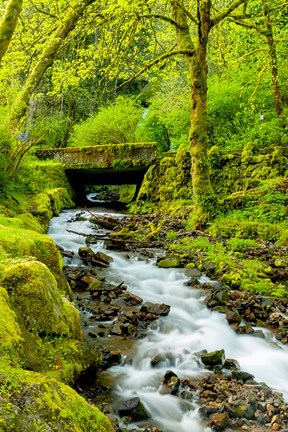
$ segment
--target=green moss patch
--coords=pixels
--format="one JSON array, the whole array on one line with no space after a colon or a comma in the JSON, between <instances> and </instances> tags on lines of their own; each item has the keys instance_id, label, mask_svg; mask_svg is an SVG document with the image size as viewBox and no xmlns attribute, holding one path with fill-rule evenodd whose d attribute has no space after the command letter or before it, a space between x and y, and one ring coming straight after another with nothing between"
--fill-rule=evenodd
<instances>
[{"instance_id":1,"label":"green moss patch","mask_svg":"<svg viewBox=\"0 0 288 432\"><path fill-rule=\"evenodd\" d=\"M48 335L64 335L75 338L79 338L79 333L80 324L79 313L72 311L73 306L66 303L65 306L59 292L56 280L47 267L42 263L35 261L28 261L13 265L4 270L2 277L2 285L8 291L12 306L22 318L27 329L35 334ZM75 335L75 328L79 329Z\"/></svg>"},{"instance_id":2,"label":"green moss patch","mask_svg":"<svg viewBox=\"0 0 288 432\"><path fill-rule=\"evenodd\" d=\"M113 429L108 419L94 406L89 405L85 400L69 387L53 379L40 374L11 368L4 366L0 364L0 430L10 431L33 432L37 432L46 430L61 431L78 431L113 432Z\"/></svg>"}]
</instances>

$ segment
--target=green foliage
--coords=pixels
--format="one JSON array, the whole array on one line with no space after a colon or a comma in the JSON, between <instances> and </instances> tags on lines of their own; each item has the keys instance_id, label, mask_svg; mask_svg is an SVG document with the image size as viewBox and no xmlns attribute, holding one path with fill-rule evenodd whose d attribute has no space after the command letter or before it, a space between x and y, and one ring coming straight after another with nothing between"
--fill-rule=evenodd
<instances>
[{"instance_id":1,"label":"green foliage","mask_svg":"<svg viewBox=\"0 0 288 432\"><path fill-rule=\"evenodd\" d=\"M238 237L244 239L261 239L274 242L278 240L283 231L282 227L278 225L268 223L252 221L239 220L238 218L234 218L233 214L226 217L220 217L215 220L210 226L208 230L211 235L225 237L223 238Z\"/></svg>"},{"instance_id":2,"label":"green foliage","mask_svg":"<svg viewBox=\"0 0 288 432\"><path fill-rule=\"evenodd\" d=\"M40 140L41 146L50 148L55 147L61 147L65 146L65 142L67 125L67 119L63 113L58 113L49 115L41 113L42 117L36 117L30 130L30 134L34 139L36 138Z\"/></svg>"},{"instance_id":3,"label":"green foliage","mask_svg":"<svg viewBox=\"0 0 288 432\"><path fill-rule=\"evenodd\" d=\"M173 231L168 231L166 234L166 240L168 241L172 241L176 240L177 236L177 232Z\"/></svg>"},{"instance_id":4,"label":"green foliage","mask_svg":"<svg viewBox=\"0 0 288 432\"><path fill-rule=\"evenodd\" d=\"M232 238L227 240L226 244L229 250L233 251L244 252L248 251L251 248L258 248L261 246L256 241L251 239Z\"/></svg>"},{"instance_id":5,"label":"green foliage","mask_svg":"<svg viewBox=\"0 0 288 432\"><path fill-rule=\"evenodd\" d=\"M158 114L152 111L152 113L149 108L146 111L142 121L139 124L136 131L136 141L143 142L159 142L159 148L161 152L166 152L170 150L170 140L168 132L166 127L164 123L158 118Z\"/></svg>"},{"instance_id":6,"label":"green foliage","mask_svg":"<svg viewBox=\"0 0 288 432\"><path fill-rule=\"evenodd\" d=\"M159 142L162 151L167 151L171 148L176 151L182 143L188 149L188 139L190 123L190 109L189 86L187 79L184 75L180 75L173 76L172 74L164 80L158 81L152 88L148 86L150 93L148 99L149 105L137 130L137 136L141 141L145 139Z\"/></svg>"},{"instance_id":7,"label":"green foliage","mask_svg":"<svg viewBox=\"0 0 288 432\"><path fill-rule=\"evenodd\" d=\"M119 96L115 102L105 107L100 108L96 116L80 124L75 125L69 141L69 145L74 146L88 146L100 144L114 144L130 142L135 142L136 138L136 128L141 116L141 108L138 106L133 98Z\"/></svg>"},{"instance_id":8,"label":"green foliage","mask_svg":"<svg viewBox=\"0 0 288 432\"><path fill-rule=\"evenodd\" d=\"M9 178L10 156L13 147L15 143L11 132L9 129L7 119L7 110L0 107L0 192L4 190L7 186L7 182Z\"/></svg>"}]
</instances>

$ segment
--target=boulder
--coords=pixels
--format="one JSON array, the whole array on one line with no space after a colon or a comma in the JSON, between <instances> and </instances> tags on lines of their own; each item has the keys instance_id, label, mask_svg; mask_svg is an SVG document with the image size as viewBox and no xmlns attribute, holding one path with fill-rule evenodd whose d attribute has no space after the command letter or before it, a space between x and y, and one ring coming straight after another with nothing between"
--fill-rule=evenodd
<instances>
[{"instance_id":1,"label":"boulder","mask_svg":"<svg viewBox=\"0 0 288 432\"><path fill-rule=\"evenodd\" d=\"M25 432L38 431L60 432L65 430L97 432L113 432L114 429L106 416L99 411L96 407L91 405L73 389L68 386L45 375L21 369L8 368L6 364L3 370L0 364L0 396L1 430ZM14 390L8 393L7 387Z\"/></svg>"},{"instance_id":2,"label":"boulder","mask_svg":"<svg viewBox=\"0 0 288 432\"><path fill-rule=\"evenodd\" d=\"M225 357L225 352L222 348L222 350L218 350L213 352L201 354L201 358L200 356L202 363L206 366L211 366L222 365Z\"/></svg>"},{"instance_id":3,"label":"boulder","mask_svg":"<svg viewBox=\"0 0 288 432\"><path fill-rule=\"evenodd\" d=\"M140 312L146 313L147 314L151 314L159 316L165 316L169 314L170 310L170 306L165 304L154 304L149 302L145 302L141 307Z\"/></svg>"},{"instance_id":4,"label":"boulder","mask_svg":"<svg viewBox=\"0 0 288 432\"><path fill-rule=\"evenodd\" d=\"M179 259L176 257L167 257L165 258L159 258L156 263L157 267L162 268L170 268L179 267Z\"/></svg>"},{"instance_id":5,"label":"boulder","mask_svg":"<svg viewBox=\"0 0 288 432\"><path fill-rule=\"evenodd\" d=\"M144 406L140 400L139 397L135 397L124 402L118 407L118 413L120 417L129 416L134 421L138 421L145 420L149 418L149 416Z\"/></svg>"},{"instance_id":6,"label":"boulder","mask_svg":"<svg viewBox=\"0 0 288 432\"><path fill-rule=\"evenodd\" d=\"M215 413L210 416L211 422L210 420L210 424L213 428L213 430L218 431L224 431L228 425L229 423L229 418L228 414L224 412L225 413Z\"/></svg>"}]
</instances>

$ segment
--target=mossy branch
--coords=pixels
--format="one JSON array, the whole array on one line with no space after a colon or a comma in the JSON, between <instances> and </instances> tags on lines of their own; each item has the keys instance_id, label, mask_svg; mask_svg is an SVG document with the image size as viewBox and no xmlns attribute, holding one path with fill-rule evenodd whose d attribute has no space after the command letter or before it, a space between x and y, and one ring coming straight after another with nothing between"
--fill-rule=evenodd
<instances>
[{"instance_id":1,"label":"mossy branch","mask_svg":"<svg viewBox=\"0 0 288 432\"><path fill-rule=\"evenodd\" d=\"M157 18L167 22L171 24L176 27L178 27L178 23L176 21L169 17L161 14L146 14L139 17L144 18Z\"/></svg>"},{"instance_id":2,"label":"mossy branch","mask_svg":"<svg viewBox=\"0 0 288 432\"><path fill-rule=\"evenodd\" d=\"M137 73L135 75L118 86L117 86L116 90L132 82L148 70L154 66L171 57L177 55L183 55L190 56L192 57L194 53L194 50L184 49L180 49L182 50L177 50L168 52L162 55L155 59L151 62L147 64Z\"/></svg>"},{"instance_id":3,"label":"mossy branch","mask_svg":"<svg viewBox=\"0 0 288 432\"><path fill-rule=\"evenodd\" d=\"M2 19L0 25L0 63L2 59L8 48L17 24L18 19L22 9L22 0L10 0L7 5Z\"/></svg>"},{"instance_id":4,"label":"mossy branch","mask_svg":"<svg viewBox=\"0 0 288 432\"><path fill-rule=\"evenodd\" d=\"M241 5L245 3L245 0L235 0L228 8L221 13L214 17L211 21L211 27L215 26L216 25L228 16L236 9Z\"/></svg>"}]
</instances>

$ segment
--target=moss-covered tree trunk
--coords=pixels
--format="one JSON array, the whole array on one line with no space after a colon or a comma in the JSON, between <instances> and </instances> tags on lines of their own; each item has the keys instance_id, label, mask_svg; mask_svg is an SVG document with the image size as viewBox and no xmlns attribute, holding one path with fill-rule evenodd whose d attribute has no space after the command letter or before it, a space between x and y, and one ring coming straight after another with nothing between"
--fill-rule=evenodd
<instances>
[{"instance_id":1,"label":"moss-covered tree trunk","mask_svg":"<svg viewBox=\"0 0 288 432\"><path fill-rule=\"evenodd\" d=\"M9 0L6 7L3 17L0 23L0 63L8 48L17 24L19 16L21 12L22 8L22 0Z\"/></svg>"},{"instance_id":2,"label":"moss-covered tree trunk","mask_svg":"<svg viewBox=\"0 0 288 432\"><path fill-rule=\"evenodd\" d=\"M191 84L191 113L190 132L189 136L192 165L191 171L192 179L193 194L196 212L200 221L204 221L207 216L211 215L211 209L215 210L215 198L210 180L210 175L208 162L207 115L207 59L206 61L208 39L210 27L210 17L211 1L197 1L197 36L195 45L193 44L185 11L178 2L171 2L173 18L177 24L176 29L178 45L180 49L192 50L193 54L184 56L188 67ZM211 202L213 202L213 206L209 208Z\"/></svg>"},{"instance_id":3,"label":"moss-covered tree trunk","mask_svg":"<svg viewBox=\"0 0 288 432\"><path fill-rule=\"evenodd\" d=\"M66 37L75 27L79 19L83 14L88 6L96 0L78 0L70 3L68 11L53 34L49 38L46 44L44 45L42 53L36 62L23 87L22 91L16 99L11 110L10 120L13 127L20 129L21 125L25 119L30 98L40 82L47 69L52 65L54 58Z\"/></svg>"},{"instance_id":4,"label":"moss-covered tree trunk","mask_svg":"<svg viewBox=\"0 0 288 432\"><path fill-rule=\"evenodd\" d=\"M213 208L215 204L215 200L210 180L208 160L208 140L207 131L208 127L207 106L207 77L208 73L207 60L207 48L210 25L210 15L211 1L198 1L198 15L197 38L194 54L192 61L191 74L191 122L189 138L190 140L190 148L192 160L192 174L193 190L197 208L200 213L210 213L212 209L209 207L212 197Z\"/></svg>"},{"instance_id":5,"label":"moss-covered tree trunk","mask_svg":"<svg viewBox=\"0 0 288 432\"><path fill-rule=\"evenodd\" d=\"M275 41L273 33L273 28L269 12L268 5L266 0L262 0L262 6L265 23L266 28L265 32L263 32L266 38L268 46L269 52L270 65L271 69L272 81L274 100L276 114L280 117L283 111L282 101L281 97L279 80L277 54Z\"/></svg>"}]
</instances>

